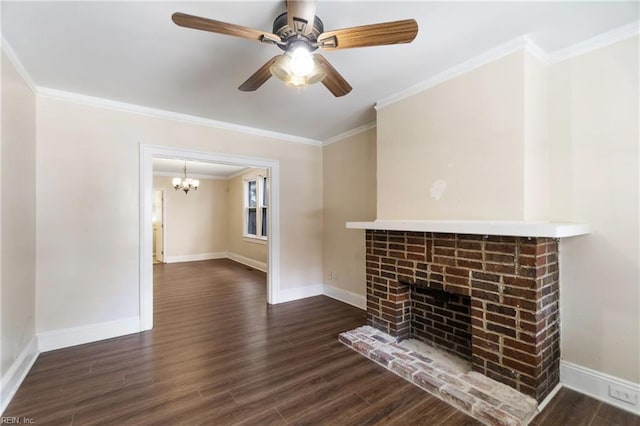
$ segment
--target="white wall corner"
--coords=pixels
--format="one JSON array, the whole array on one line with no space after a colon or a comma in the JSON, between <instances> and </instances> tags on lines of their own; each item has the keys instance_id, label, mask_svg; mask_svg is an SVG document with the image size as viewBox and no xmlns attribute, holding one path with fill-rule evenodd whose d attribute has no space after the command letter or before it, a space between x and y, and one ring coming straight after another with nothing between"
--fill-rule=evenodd
<instances>
[{"instance_id":1,"label":"white wall corner","mask_svg":"<svg viewBox=\"0 0 640 426\"><path fill-rule=\"evenodd\" d=\"M37 337L33 336L2 378L0 388L0 415L2 415L17 391L19 387L35 362L39 354Z\"/></svg>"},{"instance_id":2,"label":"white wall corner","mask_svg":"<svg viewBox=\"0 0 640 426\"><path fill-rule=\"evenodd\" d=\"M266 262L257 261L257 260L246 257L229 251L225 257L239 263L253 268L259 270L263 272L268 272L268 266Z\"/></svg>"},{"instance_id":3,"label":"white wall corner","mask_svg":"<svg viewBox=\"0 0 640 426\"><path fill-rule=\"evenodd\" d=\"M278 296L278 298L275 303L283 303L298 300L323 294L323 284L318 284L316 285L312 285L287 289L280 289Z\"/></svg>"},{"instance_id":4,"label":"white wall corner","mask_svg":"<svg viewBox=\"0 0 640 426\"><path fill-rule=\"evenodd\" d=\"M560 363L560 380L562 385L581 393L616 407L632 413L636 415L640 415L640 384L628 381L578 365L563 360ZM631 401L625 402L612 396L617 392L621 392L630 396Z\"/></svg>"},{"instance_id":5,"label":"white wall corner","mask_svg":"<svg viewBox=\"0 0 640 426\"><path fill-rule=\"evenodd\" d=\"M38 333L38 347L40 352L44 352L117 337L139 332L141 331L140 317L131 317L117 320L75 327Z\"/></svg>"},{"instance_id":6,"label":"white wall corner","mask_svg":"<svg viewBox=\"0 0 640 426\"><path fill-rule=\"evenodd\" d=\"M11 46L3 36L0 38L1 48L7 57L16 69L19 74L23 79L34 94L38 94L37 87L31 77L22 63Z\"/></svg>"},{"instance_id":7,"label":"white wall corner","mask_svg":"<svg viewBox=\"0 0 640 426\"><path fill-rule=\"evenodd\" d=\"M524 50L532 56L534 57L547 66L550 63L549 58L549 54L540 47L528 36L524 36Z\"/></svg>"},{"instance_id":8,"label":"white wall corner","mask_svg":"<svg viewBox=\"0 0 640 426\"><path fill-rule=\"evenodd\" d=\"M176 263L187 262L208 260L215 259L223 259L228 257L228 252L214 252L212 253L205 253L189 255L169 256L165 256L165 263Z\"/></svg>"},{"instance_id":9,"label":"white wall corner","mask_svg":"<svg viewBox=\"0 0 640 426\"><path fill-rule=\"evenodd\" d=\"M366 310L366 296L358 294L345 290L325 284L323 286L323 294L327 296L337 300L348 304L363 310Z\"/></svg>"}]
</instances>

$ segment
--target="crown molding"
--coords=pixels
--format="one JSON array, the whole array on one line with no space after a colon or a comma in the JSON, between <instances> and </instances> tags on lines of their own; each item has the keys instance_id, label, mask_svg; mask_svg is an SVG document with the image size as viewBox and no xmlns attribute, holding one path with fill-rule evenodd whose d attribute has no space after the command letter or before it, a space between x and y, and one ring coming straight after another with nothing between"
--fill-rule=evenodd
<instances>
[{"instance_id":1,"label":"crown molding","mask_svg":"<svg viewBox=\"0 0 640 426\"><path fill-rule=\"evenodd\" d=\"M584 54L593 50L599 49L624 40L640 34L640 21L637 20L631 23L603 33L586 40L582 41L563 49L553 52L549 56L549 62L552 64L559 62Z\"/></svg>"},{"instance_id":2,"label":"crown molding","mask_svg":"<svg viewBox=\"0 0 640 426\"><path fill-rule=\"evenodd\" d=\"M326 146L367 131L376 127L377 123L373 121L344 132L327 139L323 142L323 146Z\"/></svg>"},{"instance_id":3,"label":"crown molding","mask_svg":"<svg viewBox=\"0 0 640 426\"><path fill-rule=\"evenodd\" d=\"M11 46L7 41L4 36L1 36L0 41L1 46L1 50L5 53L7 57L16 69L18 73L22 78L34 94L38 95L37 87L29 74L26 70L22 63L17 56L15 52Z\"/></svg>"},{"instance_id":4,"label":"crown molding","mask_svg":"<svg viewBox=\"0 0 640 426\"><path fill-rule=\"evenodd\" d=\"M37 91L38 95L47 98L118 111L127 112L146 116L162 118L192 124L233 131L241 133L315 146L321 146L322 142L313 139L251 127L185 114L117 101L54 89L37 86Z\"/></svg>"},{"instance_id":5,"label":"crown molding","mask_svg":"<svg viewBox=\"0 0 640 426\"><path fill-rule=\"evenodd\" d=\"M37 86L5 37L0 36L0 48L15 67L34 94L47 98L118 111L133 113L146 116L163 118L176 121L233 131L247 134L315 146L322 146L322 141L304 137L246 126L201 117L148 107L140 105L122 102L60 90Z\"/></svg>"},{"instance_id":6,"label":"crown molding","mask_svg":"<svg viewBox=\"0 0 640 426\"><path fill-rule=\"evenodd\" d=\"M450 80L517 51L523 50L547 65L551 65L615 43L640 34L640 21L636 21L603 33L560 50L549 53L542 49L528 36L522 36L491 49L482 54L444 71L426 80L378 101L374 107L377 110L424 91L444 82Z\"/></svg>"},{"instance_id":7,"label":"crown molding","mask_svg":"<svg viewBox=\"0 0 640 426\"><path fill-rule=\"evenodd\" d=\"M424 81L411 86L406 89L378 101L374 107L378 111L383 108L431 88L442 83L469 72L484 65L495 61L517 51L524 49L528 42L527 38L522 36L493 48L477 56L444 71Z\"/></svg>"}]
</instances>

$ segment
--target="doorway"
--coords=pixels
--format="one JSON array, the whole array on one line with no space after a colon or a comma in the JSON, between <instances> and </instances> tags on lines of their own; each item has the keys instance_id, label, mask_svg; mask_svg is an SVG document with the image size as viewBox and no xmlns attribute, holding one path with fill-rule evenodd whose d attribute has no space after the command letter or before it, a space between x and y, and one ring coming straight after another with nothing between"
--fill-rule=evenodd
<instances>
[{"instance_id":1,"label":"doorway","mask_svg":"<svg viewBox=\"0 0 640 426\"><path fill-rule=\"evenodd\" d=\"M266 169L269 177L269 215L267 223L269 237L267 241L268 248L267 271L267 303L273 304L278 302L279 288L279 261L280 257L279 242L280 238L279 219L279 160L251 157L243 157L217 153L213 153L147 145L140 144L140 151L140 257L140 314L141 330L149 330L153 328L153 264L146 259L152 258L154 245L153 240L153 158L179 158L186 161L198 161Z\"/></svg>"},{"instance_id":2,"label":"doorway","mask_svg":"<svg viewBox=\"0 0 640 426\"><path fill-rule=\"evenodd\" d=\"M153 264L164 263L164 236L165 234L164 229L165 225L164 210L164 190L153 190L153 204L152 209L153 213L152 217L153 235L153 257L152 255Z\"/></svg>"}]
</instances>

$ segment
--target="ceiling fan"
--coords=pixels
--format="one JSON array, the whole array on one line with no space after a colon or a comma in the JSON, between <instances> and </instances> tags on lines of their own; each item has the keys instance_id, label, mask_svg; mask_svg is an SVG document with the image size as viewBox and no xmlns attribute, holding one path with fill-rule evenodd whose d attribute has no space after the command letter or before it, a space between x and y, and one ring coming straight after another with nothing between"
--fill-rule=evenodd
<instances>
[{"instance_id":1,"label":"ceiling fan","mask_svg":"<svg viewBox=\"0 0 640 426\"><path fill-rule=\"evenodd\" d=\"M238 89L242 91L255 91L273 75L290 86L301 87L320 82L336 97L344 96L353 89L349 84L321 54L310 54L319 48L323 50L343 49L394 44L411 42L417 35L418 27L415 19L410 19L353 27L325 32L323 22L315 15L317 0L286 0L287 11L278 16L274 21L273 32L264 31L177 12L172 15L173 22L179 26L239 37L275 45L285 52L272 58L247 79Z\"/></svg>"}]
</instances>

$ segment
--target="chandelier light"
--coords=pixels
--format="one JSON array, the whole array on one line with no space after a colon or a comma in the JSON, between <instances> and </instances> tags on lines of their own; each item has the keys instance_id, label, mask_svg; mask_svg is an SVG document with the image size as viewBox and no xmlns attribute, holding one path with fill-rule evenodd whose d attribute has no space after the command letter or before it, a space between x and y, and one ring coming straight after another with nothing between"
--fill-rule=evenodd
<instances>
[{"instance_id":1,"label":"chandelier light","mask_svg":"<svg viewBox=\"0 0 640 426\"><path fill-rule=\"evenodd\" d=\"M187 195L190 190L197 190L199 186L199 180L190 178L187 177L186 164L185 160L184 171L184 178L176 177L172 179L172 184L175 190L179 190L182 189Z\"/></svg>"}]
</instances>

